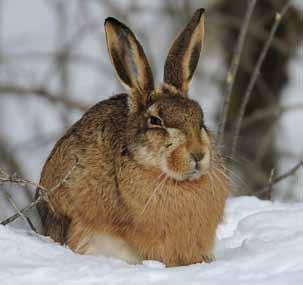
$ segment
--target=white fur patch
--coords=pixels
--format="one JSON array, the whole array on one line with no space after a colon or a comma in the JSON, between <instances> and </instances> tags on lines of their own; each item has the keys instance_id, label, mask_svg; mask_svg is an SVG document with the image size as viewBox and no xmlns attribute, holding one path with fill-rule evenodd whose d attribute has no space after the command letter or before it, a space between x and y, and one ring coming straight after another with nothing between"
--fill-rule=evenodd
<instances>
[{"instance_id":1,"label":"white fur patch","mask_svg":"<svg viewBox=\"0 0 303 285\"><path fill-rule=\"evenodd\" d=\"M210 164L210 152L211 151L207 150L204 157L200 163L201 175L202 175L206 174L209 168Z\"/></svg>"},{"instance_id":2,"label":"white fur patch","mask_svg":"<svg viewBox=\"0 0 303 285\"><path fill-rule=\"evenodd\" d=\"M86 250L85 254L88 254L97 256L101 255L116 258L125 261L130 264L137 264L142 262L141 258L137 254L124 240L114 237L109 234L99 234L101 235L96 235L91 238L88 244L87 250Z\"/></svg>"},{"instance_id":3,"label":"white fur patch","mask_svg":"<svg viewBox=\"0 0 303 285\"><path fill-rule=\"evenodd\" d=\"M135 154L137 158L141 161L143 161L145 165L150 166L156 166L158 165L158 161L156 157L153 154L148 148L149 147L143 146L145 147L139 146L141 147L138 147Z\"/></svg>"},{"instance_id":4,"label":"white fur patch","mask_svg":"<svg viewBox=\"0 0 303 285\"><path fill-rule=\"evenodd\" d=\"M175 128L166 128L166 130L169 134L169 139L172 144L173 142L173 150L175 149L182 144L186 142L186 138L184 134L179 130Z\"/></svg>"}]
</instances>

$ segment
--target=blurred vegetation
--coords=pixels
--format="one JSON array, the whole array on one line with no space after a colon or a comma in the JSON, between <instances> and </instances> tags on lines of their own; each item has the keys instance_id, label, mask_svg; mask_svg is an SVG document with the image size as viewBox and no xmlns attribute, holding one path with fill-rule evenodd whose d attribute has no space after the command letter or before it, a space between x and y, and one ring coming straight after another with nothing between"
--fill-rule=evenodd
<instances>
[{"instance_id":1,"label":"blurred vegetation","mask_svg":"<svg viewBox=\"0 0 303 285\"><path fill-rule=\"evenodd\" d=\"M223 65L212 71L206 72L208 66L200 66L194 80L215 85L221 90L223 100L226 72L230 65L249 0L234 0L198 1L194 0L140 1L109 1L93 0L85 1L77 0L71 1L55 0L43 1L52 17L55 44L47 52L36 49L24 49L24 53L11 51L7 44L3 42L3 20L9 0L0 0L0 111L4 112L10 102L18 101L22 120L29 120L26 110L31 103L32 98L39 98L56 117L59 131L54 133L48 130L49 125L39 126L39 120L33 119L27 126L31 137L20 143L14 140L16 129L9 125L10 118L0 117L0 166L11 173L16 172L22 175L27 172L27 160L44 145L43 152L47 152L58 138L88 106L100 100L98 93L87 90L84 97L75 96L81 79L76 71L82 69L94 75L101 83L96 85L96 90L108 91L105 82L112 82L113 72L109 64L102 34L102 16L114 16L132 26L146 47L152 66L157 66L160 59L156 58L158 50L150 53L151 47L157 47L165 57L162 48L168 46L177 32L192 14L194 10L203 6L207 9L207 33L205 57L219 56L223 58ZM267 185L271 173L278 170L280 157L276 142L278 137L277 123L281 115L281 98L284 88L288 82L288 65L291 59L296 56L298 47L302 44L303 27L302 14L296 6L291 6L280 24L251 95L245 114L244 123L240 133L239 150L236 157L230 159L230 148L234 130L234 126L247 85L263 46L267 39L277 13L285 3L285 0L261 0L257 2L249 28L232 94L224 144L220 146L229 166L233 171L238 186L234 188L237 195L249 194L270 200L271 192L257 193ZM84 41L93 41L94 46L98 53L80 49ZM221 103L217 107L217 121L221 115ZM36 62L46 62L42 72ZM151 26L145 25L145 19L150 19ZM263 119L253 119L256 114ZM163 36L164 30L168 36ZM105 97L111 95L110 91Z\"/></svg>"}]
</instances>

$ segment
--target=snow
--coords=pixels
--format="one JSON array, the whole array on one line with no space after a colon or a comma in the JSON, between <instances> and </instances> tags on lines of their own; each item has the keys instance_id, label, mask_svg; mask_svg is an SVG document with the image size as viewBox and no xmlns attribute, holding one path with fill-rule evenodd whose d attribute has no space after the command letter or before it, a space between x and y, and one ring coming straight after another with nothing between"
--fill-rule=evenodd
<instances>
[{"instance_id":1,"label":"snow","mask_svg":"<svg viewBox=\"0 0 303 285\"><path fill-rule=\"evenodd\" d=\"M157 261L147 261L141 266L131 266L119 261L100 257L80 256L46 238L24 230L0 226L0 284L102 284L191 284L288 284L303 284L303 205L261 201L251 197L231 198L227 204L225 220L217 231L216 261L211 264L199 264L185 267L167 268ZM37 181L44 162L54 144L63 131L62 121L59 114L60 108L53 108L36 98L28 98L24 101L17 101L9 97L0 101L0 132L10 142L10 146L21 164L25 175L30 180ZM55 20L53 12L49 5L37 0L19 1L3 1L1 32L2 52L10 54L25 54L29 52L54 53L57 47L64 44L57 42ZM86 55L105 67L106 72L100 73L80 64L72 64L72 68L70 92L73 98L90 105L108 97L116 91L122 90L115 80L115 76L107 54L102 26L104 18L111 15L104 7L91 1L89 5L89 18L98 19L96 28L80 41L74 52ZM127 21L142 41L148 55L152 60L156 78L161 80L163 62L174 35L173 30L181 27L169 27L170 21L153 13L147 13L139 20L133 16ZM191 96L202 104L210 129L215 130L215 121L216 111L220 102L220 90L216 81L210 78L224 78L223 58L219 51L210 45L199 64L199 71L206 76L192 81ZM283 157L278 173L286 171L296 164L303 154L303 129L299 127L303 119L302 111L285 113L281 121L279 146L282 152L293 152L291 160ZM15 81L26 86L30 83L40 83L51 64L51 60L31 61L17 57L0 72L1 80ZM303 46L298 49L298 55L290 61L290 81L283 94L283 103L286 106L302 102ZM286 179L275 192L274 200L303 201L303 171L299 170L296 177ZM82 25L86 24L86 18L79 17L74 8L76 1L70 1L68 21L71 21L66 39L67 42ZM10 192L20 208L29 204L22 190L6 184L6 189ZM0 190L0 220L15 213L15 209L6 203ZM43 136L47 143L28 147L33 138ZM58 80L55 78L48 83L51 90L57 91ZM145 1L141 5L159 6L162 1ZM71 123L79 117L80 113L68 113ZM24 228L24 220L20 219L13 223L15 227ZM302 9L303 0L295 0L292 2ZM132 1L121 1L121 9ZM196 1L199 6L210 0ZM22 112L25 106L26 116ZM161 29L153 28L160 25ZM210 26L208 36L211 36Z\"/></svg>"},{"instance_id":2,"label":"snow","mask_svg":"<svg viewBox=\"0 0 303 285\"><path fill-rule=\"evenodd\" d=\"M27 231L15 229L9 226L0 228L0 284L127 284L179 284L255 284L303 284L303 204L290 204L266 201L262 201L252 197L242 197L238 198L230 198L227 204L225 217L217 232L217 242L215 252L217 260L210 264L195 264L190 266L167 268L159 262L153 261L145 261L143 265L129 265L121 261L102 257L83 256L75 254L67 248L54 243L49 239Z\"/></svg>"}]
</instances>

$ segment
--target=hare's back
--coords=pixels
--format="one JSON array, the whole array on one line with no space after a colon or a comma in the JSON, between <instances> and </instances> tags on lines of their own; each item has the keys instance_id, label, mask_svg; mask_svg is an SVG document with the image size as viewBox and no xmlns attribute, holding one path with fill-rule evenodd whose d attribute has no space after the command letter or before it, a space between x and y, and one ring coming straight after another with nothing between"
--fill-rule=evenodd
<instances>
[{"instance_id":1,"label":"hare's back","mask_svg":"<svg viewBox=\"0 0 303 285\"><path fill-rule=\"evenodd\" d=\"M83 220L87 223L97 216L101 214L99 210L102 209L102 205L97 205L103 202L99 199L97 204L95 199L102 194L101 197L106 197L107 201L116 200L116 193L112 189L115 182L113 171L113 162L117 153L123 144L125 127L127 114L127 94L122 94L110 98L97 104L88 110L79 121L77 121L55 145L44 166L41 175L40 184L49 189L55 189L49 197L56 214L51 210L47 202L44 202L38 206L45 234L52 237L56 242L65 243L71 221L79 220ZM111 209L107 209L108 216ZM39 196L39 190L35 195Z\"/></svg>"},{"instance_id":2,"label":"hare's back","mask_svg":"<svg viewBox=\"0 0 303 285\"><path fill-rule=\"evenodd\" d=\"M55 145L44 166L41 176L41 183L48 188L52 187L61 181L77 161L82 165L97 167L97 165L90 165L100 160L104 162L111 161L121 150L124 143L125 129L127 118L127 94L120 94L100 102L93 106L84 114L80 120L75 123Z\"/></svg>"}]
</instances>

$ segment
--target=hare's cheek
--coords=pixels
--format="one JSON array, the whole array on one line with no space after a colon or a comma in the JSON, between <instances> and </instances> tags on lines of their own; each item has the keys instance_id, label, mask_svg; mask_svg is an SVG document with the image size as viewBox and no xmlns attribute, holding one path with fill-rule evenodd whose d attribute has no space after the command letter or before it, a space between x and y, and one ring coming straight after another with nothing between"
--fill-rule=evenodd
<instances>
[{"instance_id":1,"label":"hare's cheek","mask_svg":"<svg viewBox=\"0 0 303 285\"><path fill-rule=\"evenodd\" d=\"M190 170L190 161L188 157L188 152L185 146L183 145L184 146L180 146L177 148L172 152L170 154L167 158L167 162L166 163L169 170L179 174L182 175L186 173Z\"/></svg>"},{"instance_id":2,"label":"hare's cheek","mask_svg":"<svg viewBox=\"0 0 303 285\"><path fill-rule=\"evenodd\" d=\"M146 166L151 166L158 167L164 148L163 146L165 141L165 135L162 133L158 131L148 131L137 143L135 147L134 156L137 161L142 164Z\"/></svg>"},{"instance_id":3,"label":"hare's cheek","mask_svg":"<svg viewBox=\"0 0 303 285\"><path fill-rule=\"evenodd\" d=\"M208 145L207 144L204 148L204 157L200 162L200 170L202 175L206 174L208 171L210 167L211 161L211 153L210 149Z\"/></svg>"},{"instance_id":4,"label":"hare's cheek","mask_svg":"<svg viewBox=\"0 0 303 285\"><path fill-rule=\"evenodd\" d=\"M146 139L146 144L153 153L159 153L159 151L161 151L164 144L165 144L166 138L167 135L165 130L159 129L154 129L156 130L152 130L148 131L145 135Z\"/></svg>"},{"instance_id":5,"label":"hare's cheek","mask_svg":"<svg viewBox=\"0 0 303 285\"><path fill-rule=\"evenodd\" d=\"M171 152L178 148L181 144L182 145L186 143L186 136L179 130L175 128L167 128L166 130L168 135L166 136L165 145L167 149L167 152Z\"/></svg>"}]
</instances>

